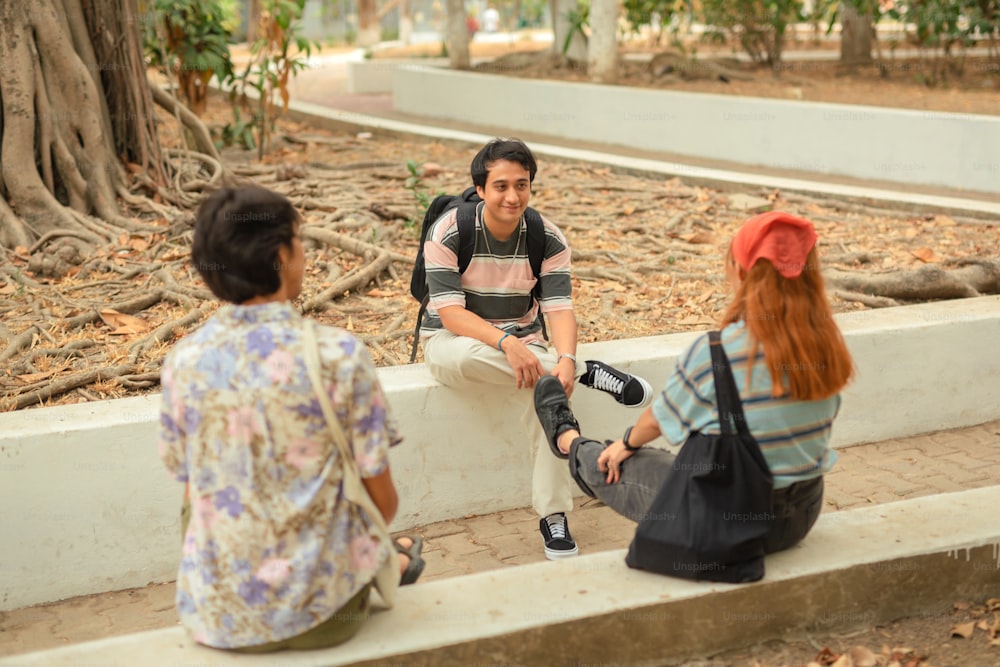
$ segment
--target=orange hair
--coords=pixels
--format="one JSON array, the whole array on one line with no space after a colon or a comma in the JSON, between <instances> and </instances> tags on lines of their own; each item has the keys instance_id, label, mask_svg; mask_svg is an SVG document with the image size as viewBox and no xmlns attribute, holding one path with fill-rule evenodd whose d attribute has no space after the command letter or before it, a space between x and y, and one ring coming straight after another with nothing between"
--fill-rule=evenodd
<instances>
[{"instance_id":1,"label":"orange hair","mask_svg":"<svg viewBox=\"0 0 1000 667\"><path fill-rule=\"evenodd\" d=\"M808 254L804 271L795 279L784 278L767 259L758 259L746 274L736 265L742 277L734 298L722 318L722 327L741 320L745 322L753 342L748 364L751 369L761 346L771 375L774 396L788 395L796 400L820 400L837 394L853 376L854 370L852 359L828 304L817 251L814 247ZM730 246L726 261L735 263Z\"/></svg>"}]
</instances>

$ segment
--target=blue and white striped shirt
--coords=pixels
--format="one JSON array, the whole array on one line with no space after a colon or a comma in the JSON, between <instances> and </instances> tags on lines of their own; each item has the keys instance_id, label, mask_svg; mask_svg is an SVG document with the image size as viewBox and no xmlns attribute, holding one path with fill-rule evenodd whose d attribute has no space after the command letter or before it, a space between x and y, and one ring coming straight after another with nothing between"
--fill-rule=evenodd
<instances>
[{"instance_id":1,"label":"blue and white striped shirt","mask_svg":"<svg viewBox=\"0 0 1000 667\"><path fill-rule=\"evenodd\" d=\"M773 397L770 373L761 346L754 361L749 387L747 383L748 356L753 345L744 323L729 324L722 332L721 338L739 391L748 428L759 444L774 477L774 488L779 489L797 482L817 477L829 471L837 460L836 452L829 447L832 423L842 402L839 394L823 400L807 401ZM654 399L652 409L664 437L672 445L682 445L692 432L719 434L720 428L708 335L704 334L682 355L664 390Z\"/></svg>"}]
</instances>

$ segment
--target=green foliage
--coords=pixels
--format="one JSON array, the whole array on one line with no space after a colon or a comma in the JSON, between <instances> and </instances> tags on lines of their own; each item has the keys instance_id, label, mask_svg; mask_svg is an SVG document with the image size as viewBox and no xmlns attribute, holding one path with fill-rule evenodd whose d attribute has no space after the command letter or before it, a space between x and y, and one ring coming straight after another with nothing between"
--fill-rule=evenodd
<instances>
[{"instance_id":1,"label":"green foliage","mask_svg":"<svg viewBox=\"0 0 1000 667\"><path fill-rule=\"evenodd\" d=\"M520 15L518 18L518 28L541 26L542 20L545 10L549 5L548 0L522 0L520 7Z\"/></svg>"},{"instance_id":2,"label":"green foliage","mask_svg":"<svg viewBox=\"0 0 1000 667\"><path fill-rule=\"evenodd\" d=\"M250 147L245 140L247 126L256 136L258 158L262 159L279 114L287 109L290 98L288 87L289 80L306 67L308 58L319 44L300 35L299 25L306 0L261 0L261 20L257 33L259 37L250 47L251 57L244 71L235 77L236 84L232 92L234 104L234 122L224 130L223 137L236 137L237 142ZM256 108L241 126L238 111L239 104L249 110L251 106L247 93L248 88L257 92ZM276 106L274 98L276 94L281 98L281 107Z\"/></svg>"},{"instance_id":3,"label":"green foliage","mask_svg":"<svg viewBox=\"0 0 1000 667\"><path fill-rule=\"evenodd\" d=\"M702 7L704 21L709 28L706 32L708 39L718 41L727 37L737 40L754 62L765 63L775 66L780 63L787 29L793 23L803 20L801 0L703 0Z\"/></svg>"},{"instance_id":4,"label":"green foliage","mask_svg":"<svg viewBox=\"0 0 1000 667\"><path fill-rule=\"evenodd\" d=\"M578 33L586 43L587 37L584 27L589 26L589 0L577 0L577 9L568 11L566 15L566 19L569 24L569 28L564 41L561 52L564 57L568 54L574 35Z\"/></svg>"},{"instance_id":5,"label":"green foliage","mask_svg":"<svg viewBox=\"0 0 1000 667\"><path fill-rule=\"evenodd\" d=\"M410 228L418 227L423 218L424 214L431 204L436 195L432 194L423 179L423 167L413 160L407 160L406 164L409 175L405 181L403 187L411 192L415 200L415 214L406 220L405 227Z\"/></svg>"},{"instance_id":6,"label":"green foliage","mask_svg":"<svg viewBox=\"0 0 1000 667\"><path fill-rule=\"evenodd\" d=\"M250 150L256 147L255 130L257 126L257 120L254 116L247 120L242 119L239 105L233 105L233 121L225 125L221 131L221 138L219 142L222 146L238 145Z\"/></svg>"},{"instance_id":7,"label":"green foliage","mask_svg":"<svg viewBox=\"0 0 1000 667\"><path fill-rule=\"evenodd\" d=\"M228 17L222 3L215 0L153 0L149 6L156 20L144 22L144 48L150 63L177 76L180 92L189 106L198 114L204 109L208 82L214 75L221 85L232 79L234 73L229 51L230 32L227 26Z\"/></svg>"},{"instance_id":8,"label":"green foliage","mask_svg":"<svg viewBox=\"0 0 1000 667\"><path fill-rule=\"evenodd\" d=\"M972 46L979 40L984 40L995 46L992 50L994 60L1000 63L1000 53L995 47L1000 36L1000 0L963 0L957 3L938 0L920 0L905 4L897 2L888 7L875 0L843 0L843 4L854 8L858 14L869 16L874 29L885 16L908 26L909 37L919 48L930 52L929 68L918 75L920 80L930 86L946 81L950 72L960 72L963 64L960 54L962 49ZM840 22L840 2L836 0L826 0L818 6L830 8L828 33ZM890 45L895 50L896 42Z\"/></svg>"},{"instance_id":9,"label":"green foliage","mask_svg":"<svg viewBox=\"0 0 1000 667\"><path fill-rule=\"evenodd\" d=\"M632 31L638 33L641 26L648 25L656 28L656 39L658 43L664 30L673 20L675 16L685 4L680 0L624 0L625 19Z\"/></svg>"}]
</instances>

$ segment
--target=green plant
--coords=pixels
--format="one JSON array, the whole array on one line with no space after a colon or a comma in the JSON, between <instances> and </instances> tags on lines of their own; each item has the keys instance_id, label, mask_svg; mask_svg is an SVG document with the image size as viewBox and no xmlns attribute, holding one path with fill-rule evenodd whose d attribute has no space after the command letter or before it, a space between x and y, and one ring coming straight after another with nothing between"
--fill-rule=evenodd
<instances>
[{"instance_id":1,"label":"green plant","mask_svg":"<svg viewBox=\"0 0 1000 667\"><path fill-rule=\"evenodd\" d=\"M409 175L406 179L403 186L405 190L409 190L415 199L415 214L406 221L405 226L408 228L416 227L422 220L424 213L429 207L434 198L427 187L423 179L423 167L413 160L407 160L406 165Z\"/></svg>"},{"instance_id":2,"label":"green plant","mask_svg":"<svg viewBox=\"0 0 1000 667\"><path fill-rule=\"evenodd\" d=\"M254 134L255 128L257 124L257 119L252 117L248 120L242 120L239 106L233 105L233 121L223 126L219 143L223 146L238 145L250 150L256 147L256 142Z\"/></svg>"},{"instance_id":3,"label":"green plant","mask_svg":"<svg viewBox=\"0 0 1000 667\"><path fill-rule=\"evenodd\" d=\"M208 83L214 75L223 85L233 77L233 65L230 57L228 41L231 33L227 27L228 16L222 3L215 0L152 0L151 8L157 20L145 23L143 39L145 49L151 65L165 68L177 78L181 94L193 112L200 115L207 105Z\"/></svg>"},{"instance_id":4,"label":"green plant","mask_svg":"<svg viewBox=\"0 0 1000 667\"><path fill-rule=\"evenodd\" d=\"M589 25L589 4L578 3L577 9L567 12L566 18L569 26L562 48L561 52L564 57L568 54L574 35L578 33L586 42L587 36L584 28Z\"/></svg>"},{"instance_id":5,"label":"green plant","mask_svg":"<svg viewBox=\"0 0 1000 667\"><path fill-rule=\"evenodd\" d=\"M939 0L918 0L904 5L896 4L885 14L908 25L914 26L911 38L921 50L928 49L930 53L929 70L925 76L925 84L932 86L947 81L949 71L960 73L964 63L964 49L974 44L978 38L988 39L994 45L1000 26L1000 4L994 0L965 0L958 2L950 2Z\"/></svg>"},{"instance_id":6,"label":"green plant","mask_svg":"<svg viewBox=\"0 0 1000 667\"><path fill-rule=\"evenodd\" d=\"M721 35L737 40L754 62L777 66L781 60L787 28L793 23L803 20L801 0L705 0L702 4L703 21L708 27L705 34L708 40L718 41Z\"/></svg>"},{"instance_id":7,"label":"green plant","mask_svg":"<svg viewBox=\"0 0 1000 667\"><path fill-rule=\"evenodd\" d=\"M660 43L666 27L672 23L680 8L680 0L624 0L625 20L633 32L639 33L641 26L648 25L655 30L654 37L654 43Z\"/></svg>"},{"instance_id":8,"label":"green plant","mask_svg":"<svg viewBox=\"0 0 1000 667\"><path fill-rule=\"evenodd\" d=\"M251 56L244 71L236 77L237 85L233 90L235 120L237 103L249 108L250 102L246 93L248 88L257 92L256 108L249 122L256 136L258 159L262 159L280 112L286 111L290 100L288 86L289 80L306 67L313 48L320 48L317 43L299 34L299 24L306 0L261 0L260 24L257 31L259 36L250 48ZM275 94L281 97L280 111L275 102Z\"/></svg>"}]
</instances>

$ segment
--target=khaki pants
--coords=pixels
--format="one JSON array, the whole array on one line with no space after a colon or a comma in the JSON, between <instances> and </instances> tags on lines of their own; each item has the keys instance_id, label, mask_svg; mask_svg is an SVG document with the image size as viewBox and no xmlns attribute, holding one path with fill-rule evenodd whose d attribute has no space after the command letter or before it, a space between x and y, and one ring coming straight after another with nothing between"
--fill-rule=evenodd
<instances>
[{"instance_id":1,"label":"khaki pants","mask_svg":"<svg viewBox=\"0 0 1000 667\"><path fill-rule=\"evenodd\" d=\"M372 584L368 583L364 587L327 620L305 632L287 639L248 647L227 649L239 653L267 653L286 649L299 650L312 650L331 647L345 642L354 636L360 629L369 616L369 598ZM186 497L181 508L181 534L184 541L191 516L191 505Z\"/></svg>"},{"instance_id":2,"label":"khaki pants","mask_svg":"<svg viewBox=\"0 0 1000 667\"><path fill-rule=\"evenodd\" d=\"M540 424L534 412L533 389L517 389L514 373L503 352L472 338L455 335L443 329L423 341L425 361L432 375L443 385L458 389L473 384L495 386L497 392L509 391L523 407L521 418L526 427L525 434L534 464L532 483L532 507L542 517L559 512L570 512L573 507L573 484L564 461L552 456ZM550 372L557 362L557 356L542 343L528 345L529 349L537 356L545 370Z\"/></svg>"}]
</instances>

